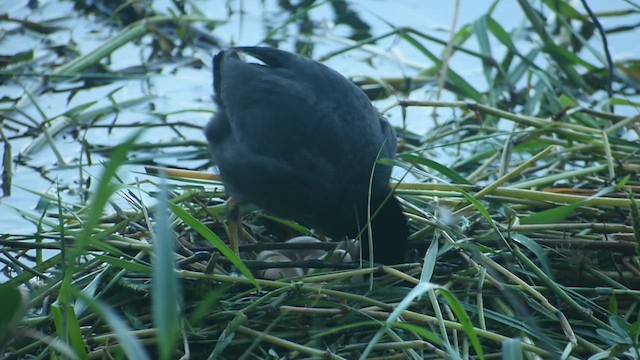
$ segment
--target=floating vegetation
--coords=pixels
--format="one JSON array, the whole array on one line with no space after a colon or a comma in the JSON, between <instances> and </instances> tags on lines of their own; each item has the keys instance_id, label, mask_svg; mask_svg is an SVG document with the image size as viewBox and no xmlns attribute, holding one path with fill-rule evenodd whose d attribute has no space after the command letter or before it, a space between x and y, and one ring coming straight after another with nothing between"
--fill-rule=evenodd
<instances>
[{"instance_id":1,"label":"floating vegetation","mask_svg":"<svg viewBox=\"0 0 640 360\"><path fill-rule=\"evenodd\" d=\"M489 4L469 22L452 25L448 31L430 30L404 23L377 25L363 6L336 0L302 5L259 3L265 26L260 44L286 48L328 63L343 59L358 65L349 74L396 126L400 144L393 185L411 225L409 262L391 267L330 260L338 242L284 242L294 237L319 234L287 219L278 219L255 208L243 207L240 257L228 248L224 187L212 170L202 129L215 110L211 96L211 55L227 45L224 40L241 38L223 27L251 12L230 0L214 16L194 2L173 2L163 7L153 2L48 2L8 1L0 11L0 136L3 140L0 245L3 278L0 291L0 344L5 359L24 359L33 357L162 359L367 358L564 358L569 359L640 358L640 177L640 60L636 51L626 58L611 50L609 39L637 33L640 6L628 0L604 11L588 8L588 1L511 2L518 25L507 25L497 14L501 2ZM314 258L287 256L292 250L321 252ZM479 76L471 80L466 66L476 67Z\"/></svg>"}]
</instances>

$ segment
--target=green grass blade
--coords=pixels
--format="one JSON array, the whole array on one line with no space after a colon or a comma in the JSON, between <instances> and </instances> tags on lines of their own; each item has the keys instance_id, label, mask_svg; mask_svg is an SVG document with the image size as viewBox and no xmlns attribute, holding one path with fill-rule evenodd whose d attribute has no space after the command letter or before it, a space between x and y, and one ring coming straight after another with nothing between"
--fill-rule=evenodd
<instances>
[{"instance_id":1,"label":"green grass blade","mask_svg":"<svg viewBox=\"0 0 640 360\"><path fill-rule=\"evenodd\" d=\"M260 287L259 286L255 278L250 271L242 261L219 237L203 224L183 209L178 206L173 204L169 204L169 207L173 213L177 215L180 219L213 244L224 256L228 258L234 266L236 266L241 273L251 280L255 287Z\"/></svg>"},{"instance_id":2,"label":"green grass blade","mask_svg":"<svg viewBox=\"0 0 640 360\"><path fill-rule=\"evenodd\" d=\"M180 296L181 292L176 273L176 262L174 248L174 235L169 225L168 206L169 202L167 198L168 191L165 179L160 182L159 201L155 209L154 246L154 254L152 264L153 275L152 280L152 312L154 325L158 332L157 336L160 359L172 359L175 355L175 348L180 328Z\"/></svg>"}]
</instances>

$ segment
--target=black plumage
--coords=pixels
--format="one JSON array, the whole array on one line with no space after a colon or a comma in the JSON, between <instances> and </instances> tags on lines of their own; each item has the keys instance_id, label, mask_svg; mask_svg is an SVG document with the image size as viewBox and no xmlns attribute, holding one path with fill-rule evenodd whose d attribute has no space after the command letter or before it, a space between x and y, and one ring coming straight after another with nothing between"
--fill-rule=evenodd
<instances>
[{"instance_id":1,"label":"black plumage","mask_svg":"<svg viewBox=\"0 0 640 360\"><path fill-rule=\"evenodd\" d=\"M236 201L253 203L278 216L299 221L334 238L362 236L364 257L368 259L368 231L361 232L368 222L369 198L371 214L381 209L372 221L374 261L389 264L402 262L406 253L408 233L407 221L389 185L391 166L376 163L378 158L394 158L396 148L396 137L393 128L374 108L362 90L335 71L319 63L288 52L266 47L237 47L216 54L213 64L215 100L219 109L204 131L214 160L218 166L227 191ZM240 59L238 51L262 60L263 64L248 63Z\"/></svg>"}]
</instances>

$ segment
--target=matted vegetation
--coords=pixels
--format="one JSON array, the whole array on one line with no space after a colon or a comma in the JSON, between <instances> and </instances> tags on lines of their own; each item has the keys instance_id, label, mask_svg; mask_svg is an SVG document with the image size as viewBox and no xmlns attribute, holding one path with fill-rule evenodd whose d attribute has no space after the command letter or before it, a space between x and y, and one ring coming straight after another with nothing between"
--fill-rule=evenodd
<instances>
[{"instance_id":1,"label":"matted vegetation","mask_svg":"<svg viewBox=\"0 0 640 360\"><path fill-rule=\"evenodd\" d=\"M165 14L125 2L119 7L82 8L80 0L67 16L83 16L111 26L109 36L91 51L55 43L68 29L41 9L19 14L3 13L4 36L15 40L22 36L50 41L51 46L12 53L2 48L0 80L6 91L0 102L4 147L2 189L8 199L13 188L27 189L41 200L36 210L15 209L37 226L35 233L4 232L0 238L4 282L0 287L0 335L4 358L256 359L297 358L357 359L494 358L640 359L640 230L639 127L640 58L613 61L605 40L615 33L637 32L638 3L625 1L619 10L600 14L566 1L518 2L524 22L517 29L504 28L492 15L491 6L472 23L456 25L451 33L426 34L404 24L390 24L387 34L370 33L356 13L338 1L286 8L292 15L267 35L264 44L290 44L288 27L308 25L322 6L330 6L358 31L318 60L323 61L348 53L361 58L383 58L387 41L404 44L420 55L421 69L413 78L366 78L357 81L383 111L402 115L396 191L410 220L414 261L390 268L305 261L293 265L319 268L307 275L273 281L252 276L258 268L286 266L253 260L259 250L282 248L281 241L310 231L300 225L247 208L243 218L245 235L257 243L242 245L242 260L226 247L224 186L208 175L208 151L200 130L214 110L209 91L194 103L164 105L174 94L158 96L152 87L123 97L120 90L132 84L148 84L185 69L206 69L210 54L220 49L215 26L225 21L207 18L194 3L175 2L174 12ZM13 181L16 169L35 169L54 184L49 192ZM482 69L485 85L472 84L449 62L462 54ZM140 56L116 70L110 65L127 46ZM199 174L154 171L158 164L203 171ZM296 38L299 50L311 52L314 36ZM411 123L430 121L426 135L412 131ZM62 99L64 111L50 116L48 108ZM32 160L40 150L52 154L49 162ZM92 91L106 93L107 104L91 99ZM602 26L601 19L620 19L619 27ZM61 148L63 139L71 139L72 146Z\"/></svg>"}]
</instances>

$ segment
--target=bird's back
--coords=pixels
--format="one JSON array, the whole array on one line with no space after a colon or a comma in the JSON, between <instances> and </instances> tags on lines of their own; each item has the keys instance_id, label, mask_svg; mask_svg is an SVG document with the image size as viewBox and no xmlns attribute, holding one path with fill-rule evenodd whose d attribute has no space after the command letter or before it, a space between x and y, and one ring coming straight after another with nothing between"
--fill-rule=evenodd
<instances>
[{"instance_id":1,"label":"bird's back","mask_svg":"<svg viewBox=\"0 0 640 360\"><path fill-rule=\"evenodd\" d=\"M394 157L396 140L392 127L377 113L364 93L351 82L335 71L317 62L286 52L271 48L249 47L223 51L214 57L214 87L218 112L205 131L214 157L229 193L242 201L252 202L278 215L297 219L332 235L354 235L354 219L366 204L369 194L389 193L390 166L375 163L379 157ZM239 50L261 60L263 64L247 63L238 58ZM373 185L368 181L374 172Z\"/></svg>"}]
</instances>

